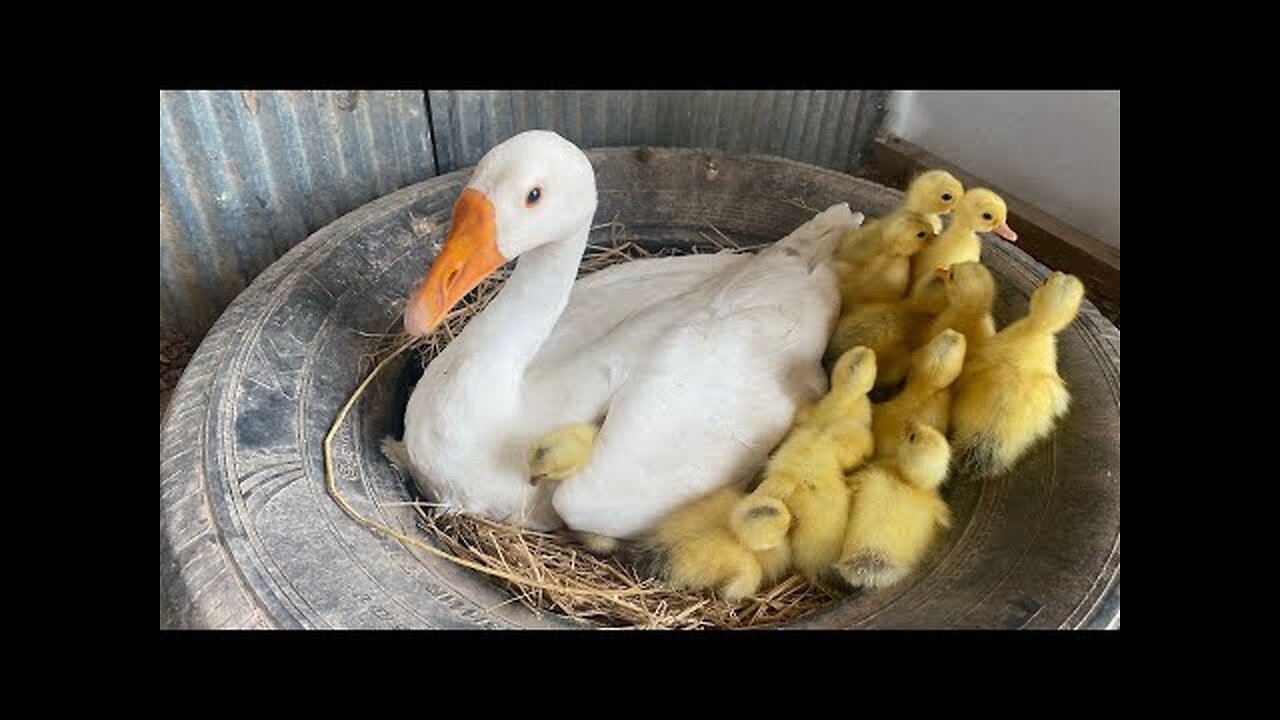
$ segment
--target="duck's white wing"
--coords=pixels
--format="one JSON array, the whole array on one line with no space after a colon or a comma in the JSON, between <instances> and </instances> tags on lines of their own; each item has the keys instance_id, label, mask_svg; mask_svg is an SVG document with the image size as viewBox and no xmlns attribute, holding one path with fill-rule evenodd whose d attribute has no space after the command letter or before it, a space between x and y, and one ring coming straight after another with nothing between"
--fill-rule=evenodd
<instances>
[{"instance_id":1,"label":"duck's white wing","mask_svg":"<svg viewBox=\"0 0 1280 720\"><path fill-rule=\"evenodd\" d=\"M524 375L524 421L544 431L567 424L598 421L616 389L630 375L636 357L684 319L667 301L683 296L743 262L749 256L724 254L639 260L617 265L582 278L575 286L568 307Z\"/></svg>"},{"instance_id":2,"label":"duck's white wing","mask_svg":"<svg viewBox=\"0 0 1280 720\"><path fill-rule=\"evenodd\" d=\"M547 370L562 367L567 360L593 348L599 341L620 326L645 313L656 304L690 291L717 274L730 270L749 258L744 254L724 253L645 259L618 264L584 276L575 283L566 308L529 368L529 376L539 376Z\"/></svg>"},{"instance_id":3,"label":"duck's white wing","mask_svg":"<svg viewBox=\"0 0 1280 720\"><path fill-rule=\"evenodd\" d=\"M589 467L557 488L552 503L571 528L624 538L643 533L674 507L729 482L747 480L788 429L797 403L814 399L824 391L827 383L819 362L838 311L839 297L834 274L822 260L852 223L847 206L841 206L846 223L837 222L826 212L787 238L734 271L722 275L699 292L691 292L656 307L674 321L642 348L633 348L633 366L612 399Z\"/></svg>"}]
</instances>

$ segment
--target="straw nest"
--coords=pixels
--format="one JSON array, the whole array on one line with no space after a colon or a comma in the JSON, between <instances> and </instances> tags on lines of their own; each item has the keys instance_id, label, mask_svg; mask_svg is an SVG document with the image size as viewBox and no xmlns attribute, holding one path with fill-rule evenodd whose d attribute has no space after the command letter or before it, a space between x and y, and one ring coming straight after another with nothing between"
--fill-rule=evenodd
<instances>
[{"instance_id":1,"label":"straw nest","mask_svg":"<svg viewBox=\"0 0 1280 720\"><path fill-rule=\"evenodd\" d=\"M684 592L665 587L660 579L648 576L632 564L628 549L610 558L594 556L567 534L537 532L475 515L432 506L428 501L413 505L419 514L418 527L434 545L473 569L488 568L490 579L503 585L513 596L508 602L519 602L535 613L555 612L589 625L620 628L677 629L762 627L792 621L832 602L834 598L796 574L734 606L707 592ZM714 227L701 234L706 243L685 249L669 246L655 252L621 237L624 228L616 221L592 228L609 230L609 240L588 245L581 265L580 276L617 263L643 258L705 252L747 252ZM428 364L497 293L511 270L508 265L471 292L448 316L440 328L416 346L420 362ZM405 340L403 336L387 339L366 358L371 361Z\"/></svg>"}]
</instances>

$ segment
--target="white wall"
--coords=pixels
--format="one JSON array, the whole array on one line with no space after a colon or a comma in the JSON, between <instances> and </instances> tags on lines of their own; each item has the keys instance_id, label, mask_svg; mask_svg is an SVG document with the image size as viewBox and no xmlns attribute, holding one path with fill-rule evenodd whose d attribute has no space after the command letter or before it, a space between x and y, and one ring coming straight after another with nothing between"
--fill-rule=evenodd
<instances>
[{"instance_id":1,"label":"white wall","mask_svg":"<svg viewBox=\"0 0 1280 720\"><path fill-rule=\"evenodd\" d=\"M1001 187L1066 222L1118 248L1120 244L1120 93L1116 91L895 91L891 100L888 127L892 132Z\"/></svg>"}]
</instances>

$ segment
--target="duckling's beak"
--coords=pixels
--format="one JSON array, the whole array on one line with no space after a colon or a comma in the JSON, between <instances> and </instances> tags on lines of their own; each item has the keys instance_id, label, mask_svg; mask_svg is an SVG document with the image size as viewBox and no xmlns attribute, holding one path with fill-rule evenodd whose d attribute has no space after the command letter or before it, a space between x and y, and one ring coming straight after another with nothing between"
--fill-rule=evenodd
<instances>
[{"instance_id":1,"label":"duckling's beak","mask_svg":"<svg viewBox=\"0 0 1280 720\"><path fill-rule=\"evenodd\" d=\"M421 336L434 330L457 302L486 277L508 261L497 248L496 236L495 209L485 194L467 187L455 204L451 231L424 280L407 302L404 315L405 329L410 335Z\"/></svg>"},{"instance_id":2,"label":"duckling's beak","mask_svg":"<svg viewBox=\"0 0 1280 720\"><path fill-rule=\"evenodd\" d=\"M993 232L1002 238L1010 242L1016 242L1018 237L1017 233L1005 222L993 229Z\"/></svg>"},{"instance_id":3,"label":"duckling's beak","mask_svg":"<svg viewBox=\"0 0 1280 720\"><path fill-rule=\"evenodd\" d=\"M947 280L950 272L950 268L940 268L935 269L934 274L936 278L943 281Z\"/></svg>"}]
</instances>

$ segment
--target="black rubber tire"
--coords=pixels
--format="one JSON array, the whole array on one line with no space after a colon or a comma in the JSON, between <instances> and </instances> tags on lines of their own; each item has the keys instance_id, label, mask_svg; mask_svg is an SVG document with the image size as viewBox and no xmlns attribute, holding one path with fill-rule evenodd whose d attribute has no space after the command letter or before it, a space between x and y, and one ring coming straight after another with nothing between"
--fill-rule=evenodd
<instances>
[{"instance_id":1,"label":"black rubber tire","mask_svg":"<svg viewBox=\"0 0 1280 720\"><path fill-rule=\"evenodd\" d=\"M358 526L325 493L321 442L337 412L369 366L360 362L376 342L365 334L397 329L403 297L424 274L469 171L459 171L414 185L359 208L313 235L269 268L229 307L200 346L176 390L161 433L160 495L161 593L174 626L268 628L581 627L553 613L530 614L490 580ZM1120 417L1119 331L1087 301L1076 321L1059 339L1061 371L1073 395L1073 406L1050 442L1041 443L1009 475L987 482L956 482L949 494L957 522L928 564L896 588L840 602L792 627L1115 627L1119 621ZM900 200L901 193L843 174L777 158L701 151L622 148L589 152L598 174L600 224L616 218L628 236L660 244L704 243L712 225L744 245L776 240L831 203L848 201L853 209L879 215ZM418 533L411 508L376 508L370 497L386 501L411 499L404 482L379 453L378 440L401 427L404 364L375 382L334 441L334 458L342 490L360 511L411 534ZM992 243L983 254L1001 286L995 312L1000 325L1021 316L1047 269L1011 245Z\"/></svg>"}]
</instances>

